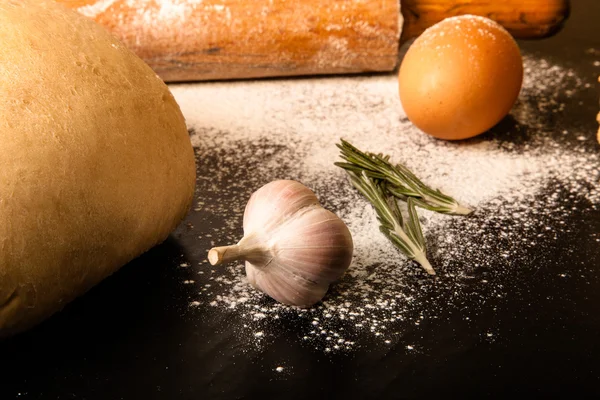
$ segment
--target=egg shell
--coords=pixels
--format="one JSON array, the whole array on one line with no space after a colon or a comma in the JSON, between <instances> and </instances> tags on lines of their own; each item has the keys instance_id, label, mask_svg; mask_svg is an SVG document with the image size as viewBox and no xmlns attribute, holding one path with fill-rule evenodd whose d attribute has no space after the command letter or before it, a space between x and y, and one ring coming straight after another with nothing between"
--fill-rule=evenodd
<instances>
[{"instance_id":1,"label":"egg shell","mask_svg":"<svg viewBox=\"0 0 600 400\"><path fill-rule=\"evenodd\" d=\"M415 40L404 57L399 72L399 90L401 103L408 118L421 130L439 139L456 140L469 138L487 131L507 115L517 99L523 81L523 64L518 46L510 34L500 25L488 18L469 15L465 15L446 19L431 27Z\"/></svg>"}]
</instances>

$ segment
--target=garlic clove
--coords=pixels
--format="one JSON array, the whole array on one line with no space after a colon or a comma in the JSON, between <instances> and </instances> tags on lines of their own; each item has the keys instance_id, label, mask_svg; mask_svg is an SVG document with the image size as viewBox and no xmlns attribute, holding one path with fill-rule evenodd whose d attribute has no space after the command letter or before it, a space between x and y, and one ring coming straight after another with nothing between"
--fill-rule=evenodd
<instances>
[{"instance_id":1,"label":"garlic clove","mask_svg":"<svg viewBox=\"0 0 600 400\"><path fill-rule=\"evenodd\" d=\"M315 204L319 204L317 197L312 191L302 184L296 181L290 180L279 180L268 183L252 194L246 206L243 221L244 232L245 234L255 230L267 230L271 229L294 213L303 208Z\"/></svg>"},{"instance_id":2,"label":"garlic clove","mask_svg":"<svg viewBox=\"0 0 600 400\"><path fill-rule=\"evenodd\" d=\"M281 303L304 308L312 306L321 300L325 296L330 284L323 285L319 285L309 281L283 268L278 268L272 269L267 272L253 266L249 263L246 263L246 272L247 278L250 284L268 295L272 298Z\"/></svg>"},{"instance_id":3,"label":"garlic clove","mask_svg":"<svg viewBox=\"0 0 600 400\"><path fill-rule=\"evenodd\" d=\"M270 239L276 238L276 246L274 250L277 261L281 264L286 265L288 269L312 281L329 283L340 278L346 269L340 269L340 265L349 265L352 258L353 244L350 232L341 219L331 212L319 206L314 206L309 208L300 215L291 219L280 227L276 232L272 232Z\"/></svg>"},{"instance_id":4,"label":"garlic clove","mask_svg":"<svg viewBox=\"0 0 600 400\"><path fill-rule=\"evenodd\" d=\"M209 251L208 258L213 265L240 259L245 260L246 273L250 284L261 290L276 300L285 304L303 307L309 307L322 299L332 283L343 275L351 263L353 248L352 237L347 227L341 219L320 205L314 193L299 182L282 180L269 183L258 190L252 195L246 207L244 217L244 236L236 245L213 248Z\"/></svg>"},{"instance_id":5,"label":"garlic clove","mask_svg":"<svg viewBox=\"0 0 600 400\"><path fill-rule=\"evenodd\" d=\"M246 272L250 283L280 302L303 307L311 306L323 298L331 283L343 275L352 258L353 244L350 232L344 223L334 214L318 205L311 205L298 211L275 229L260 234L265 238L265 243L271 243L264 249L271 255L258 263L250 260L246 262Z\"/></svg>"}]
</instances>

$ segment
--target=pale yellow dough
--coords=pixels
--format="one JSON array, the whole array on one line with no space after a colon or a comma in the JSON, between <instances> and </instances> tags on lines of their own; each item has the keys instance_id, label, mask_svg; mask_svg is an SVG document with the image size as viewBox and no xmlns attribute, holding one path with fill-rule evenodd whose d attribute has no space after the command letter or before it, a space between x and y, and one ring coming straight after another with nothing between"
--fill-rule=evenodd
<instances>
[{"instance_id":1,"label":"pale yellow dough","mask_svg":"<svg viewBox=\"0 0 600 400\"><path fill-rule=\"evenodd\" d=\"M98 25L73 11L48 0L1 0L0 5L0 337L17 333L42 321L126 263L165 239L183 218L191 205L195 182L195 159L183 116L167 87L148 66Z\"/></svg>"}]
</instances>

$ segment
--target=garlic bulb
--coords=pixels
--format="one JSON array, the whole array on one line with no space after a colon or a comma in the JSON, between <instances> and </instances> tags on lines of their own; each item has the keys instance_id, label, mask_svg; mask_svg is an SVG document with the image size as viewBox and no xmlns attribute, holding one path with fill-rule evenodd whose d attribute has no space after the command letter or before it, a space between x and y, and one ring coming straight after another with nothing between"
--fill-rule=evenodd
<instances>
[{"instance_id":1,"label":"garlic bulb","mask_svg":"<svg viewBox=\"0 0 600 400\"><path fill-rule=\"evenodd\" d=\"M292 180L278 180L267 184L256 191L251 197L246 206L243 221L244 237L235 245L212 248L209 252L208 258L211 264L215 265L235 260L245 260L246 275L251 284L281 303L303 307L308 307L320 301L326 293L330 284L341 277L347 269L352 259L353 245L351 234L342 220L331 212L323 208L312 191L300 183Z\"/></svg>"}]
</instances>

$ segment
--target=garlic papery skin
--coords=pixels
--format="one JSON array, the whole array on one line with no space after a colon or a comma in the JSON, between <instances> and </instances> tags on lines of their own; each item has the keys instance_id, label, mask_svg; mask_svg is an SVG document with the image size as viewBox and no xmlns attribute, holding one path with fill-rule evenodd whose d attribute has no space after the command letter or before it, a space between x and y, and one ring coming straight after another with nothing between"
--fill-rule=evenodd
<instances>
[{"instance_id":1,"label":"garlic papery skin","mask_svg":"<svg viewBox=\"0 0 600 400\"><path fill-rule=\"evenodd\" d=\"M331 283L339 279L346 271L352 261L353 245L351 234L344 222L333 213L323 208L313 192L299 182L288 180L279 180L267 184L256 191L247 203L244 215L244 237L235 245L212 248L209 252L208 257L210 264L215 265L236 260L245 260L246 273L249 283L281 303L302 307L309 307L320 301L325 295Z\"/></svg>"}]
</instances>

